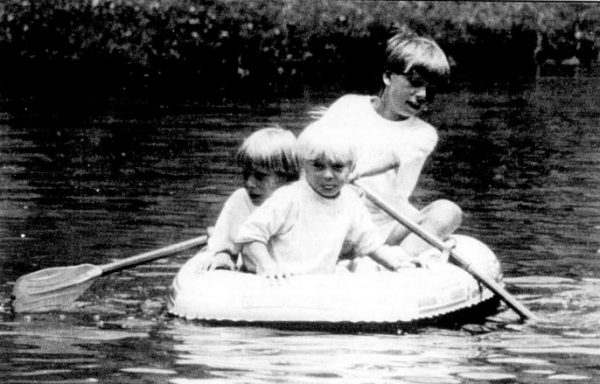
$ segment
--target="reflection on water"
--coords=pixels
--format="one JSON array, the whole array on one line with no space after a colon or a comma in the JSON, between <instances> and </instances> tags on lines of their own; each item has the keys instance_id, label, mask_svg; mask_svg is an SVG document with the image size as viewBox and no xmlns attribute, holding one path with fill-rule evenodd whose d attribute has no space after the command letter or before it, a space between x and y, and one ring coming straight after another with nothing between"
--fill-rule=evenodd
<instances>
[{"instance_id":1,"label":"reflection on water","mask_svg":"<svg viewBox=\"0 0 600 384\"><path fill-rule=\"evenodd\" d=\"M415 198L419 204L444 196L460 203L467 215L461 232L477 237L495 250L501 260L509 290L546 321L536 324L519 324L516 314L506 310L480 324L469 324L459 329L425 328L398 335L374 334L337 334L245 327L215 327L173 318L164 313L165 295L172 278L190 252L99 278L70 311L58 314L12 316L8 304L13 282L18 276L41 268L85 262L102 264L196 236L214 221L226 196L239 186L240 179L232 161L235 151L247 133L276 122L297 132L309 121L308 110L331 101L332 97L250 106L192 107L128 116L112 112L85 122L0 122L0 351L0 381L8 383L137 383L256 382L359 383L382 382L415 383L596 383L600 377L600 264L598 258L600 247L600 105L595 78L543 78L536 84L475 89L465 85L441 96L426 118L440 128L440 145L426 169Z\"/></svg>"},{"instance_id":2,"label":"reflection on water","mask_svg":"<svg viewBox=\"0 0 600 384\"><path fill-rule=\"evenodd\" d=\"M77 324L65 315L52 317L39 318L33 321L27 317L19 319L17 322L4 324L0 329L0 336L3 341L2 348L6 354L3 360L4 368L1 372L2 382L11 383L34 382L97 382L97 378L106 370L107 362L102 361L104 356L96 350L101 350L117 343L122 344L129 340L148 338L147 330L105 330L93 325L85 325Z\"/></svg>"},{"instance_id":3,"label":"reflection on water","mask_svg":"<svg viewBox=\"0 0 600 384\"><path fill-rule=\"evenodd\" d=\"M287 382L383 382L432 383L491 382L557 382L575 380L592 383L598 372L592 367L600 361L600 336L597 325L598 293L586 283L567 279L525 278L509 281L540 293L538 299L522 297L548 321L538 325L521 325L512 323L490 332L475 334L462 330L423 329L418 334L394 335L337 335L313 333L301 333L249 328L204 328L188 323L177 324L171 330L179 356L176 364L185 366L179 370L187 377L195 377L198 369L215 379L222 378L236 382L276 382L283 379ZM557 313L545 301L547 297L560 293L553 304L567 308L576 306L587 290L586 299L594 300L596 313L588 313L589 307L573 322L573 313ZM509 314L504 313L489 321L507 321ZM195 382L186 378L172 381L179 383ZM564 293L566 286L570 287L570 294Z\"/></svg>"}]
</instances>

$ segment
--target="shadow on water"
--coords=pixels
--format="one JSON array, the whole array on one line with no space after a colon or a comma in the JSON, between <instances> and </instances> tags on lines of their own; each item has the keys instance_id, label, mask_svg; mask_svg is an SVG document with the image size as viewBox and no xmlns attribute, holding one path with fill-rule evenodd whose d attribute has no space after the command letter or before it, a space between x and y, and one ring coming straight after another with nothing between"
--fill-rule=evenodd
<instances>
[{"instance_id":1,"label":"shadow on water","mask_svg":"<svg viewBox=\"0 0 600 384\"><path fill-rule=\"evenodd\" d=\"M173 277L190 252L99 278L71 310L43 315L12 315L7 305L14 280L20 275L42 268L86 262L101 264L194 237L215 221L225 197L241 184L232 158L243 138L257 128L278 123L297 132L309 122L308 111L333 100L336 96L259 105L209 106L159 110L144 116L109 113L79 122L4 121L0 126L0 241L0 302L0 381L8 383L91 383L298 382L509 383L596 383L600 377L599 312L600 178L600 109L595 78L542 78L535 84L472 89L464 84L439 97L427 118L440 128L440 143L423 176L415 200L421 204L443 196L459 202L466 215L461 232L480 238L500 256L509 291L546 321L539 324L521 324L514 313L505 309L481 323L454 327L429 324L401 334L347 333L200 324L171 317L165 313L165 296Z\"/></svg>"}]
</instances>

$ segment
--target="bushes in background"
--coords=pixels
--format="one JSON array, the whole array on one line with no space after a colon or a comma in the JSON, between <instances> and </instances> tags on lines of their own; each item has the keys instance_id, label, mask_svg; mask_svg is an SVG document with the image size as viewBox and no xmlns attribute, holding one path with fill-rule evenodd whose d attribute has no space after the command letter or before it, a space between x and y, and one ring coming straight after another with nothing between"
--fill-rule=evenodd
<instances>
[{"instance_id":1,"label":"bushes in background","mask_svg":"<svg viewBox=\"0 0 600 384\"><path fill-rule=\"evenodd\" d=\"M377 87L383 43L391 29L404 26L436 39L455 63L454 73L469 76L500 76L533 75L537 64L576 58L582 63L591 63L597 55L595 44L600 13L594 4L542 3L414 2L375 2L283 0L246 1L154 0L4 0L0 5L0 93L12 97L52 98L58 96L97 98L153 98L165 100L263 96L286 93L297 94L307 87L343 87L347 89L372 89Z\"/></svg>"}]
</instances>

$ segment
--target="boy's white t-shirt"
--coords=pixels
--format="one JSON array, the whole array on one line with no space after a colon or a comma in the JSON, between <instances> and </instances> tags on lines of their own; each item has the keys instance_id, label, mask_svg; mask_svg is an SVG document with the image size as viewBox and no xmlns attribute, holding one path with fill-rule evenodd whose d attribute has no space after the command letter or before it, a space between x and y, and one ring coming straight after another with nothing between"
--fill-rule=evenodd
<instances>
[{"instance_id":1,"label":"boy's white t-shirt","mask_svg":"<svg viewBox=\"0 0 600 384\"><path fill-rule=\"evenodd\" d=\"M392 121L384 118L377 113L371 103L373 97L366 95L345 95L334 102L315 124L344 129L355 141L358 154L356 172L377 169L393 163L400 164L397 168L378 175L363 178L363 183L375 191L395 208L404 212L409 205L409 198L414 190L427 157L433 152L438 140L436 128L415 116L401 121ZM368 200L364 200L373 220L383 234L387 234L395 224L394 220Z\"/></svg>"},{"instance_id":2,"label":"boy's white t-shirt","mask_svg":"<svg viewBox=\"0 0 600 384\"><path fill-rule=\"evenodd\" d=\"M213 232L208 241L207 246L207 251L217 253L222 252L226 252L232 255L240 254L241 248L234 240L239 228L256 208L252 202L245 188L239 188L227 199L221 211L215 224Z\"/></svg>"},{"instance_id":3,"label":"boy's white t-shirt","mask_svg":"<svg viewBox=\"0 0 600 384\"><path fill-rule=\"evenodd\" d=\"M298 181L280 188L249 216L248 220L240 227L235 240L241 244L257 241L266 244L270 253L280 266L285 266L290 272L298 274L313 273L333 273L342 248L345 243L354 247L356 253L366 255L378 249L383 244L385 239L379 235L364 205L356 192L345 185L336 198L325 198L314 191L303 177L302 178ZM244 258L245 265L252 265L248 260Z\"/></svg>"}]
</instances>

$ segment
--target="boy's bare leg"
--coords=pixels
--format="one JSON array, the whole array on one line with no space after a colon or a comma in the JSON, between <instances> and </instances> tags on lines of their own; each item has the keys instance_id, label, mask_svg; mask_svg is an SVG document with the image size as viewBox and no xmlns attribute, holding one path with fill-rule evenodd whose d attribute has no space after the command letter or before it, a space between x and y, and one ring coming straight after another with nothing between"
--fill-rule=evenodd
<instances>
[{"instance_id":1,"label":"boy's bare leg","mask_svg":"<svg viewBox=\"0 0 600 384\"><path fill-rule=\"evenodd\" d=\"M444 240L458 228L462 221L462 210L454 203L448 200L437 200L426 207L417 214L412 217L424 230L441 239ZM386 242L389 244L400 244L407 253L412 256L417 256L432 246L403 226L398 224L392 231Z\"/></svg>"},{"instance_id":2,"label":"boy's bare leg","mask_svg":"<svg viewBox=\"0 0 600 384\"><path fill-rule=\"evenodd\" d=\"M388 236L385 244L392 245L398 245L402 243L402 241L406 239L411 233L409 229L397 222ZM423 222L424 218L423 211L420 211L412 205L408 204L402 204L402 206L397 208L403 215L415 222L419 224Z\"/></svg>"}]
</instances>

